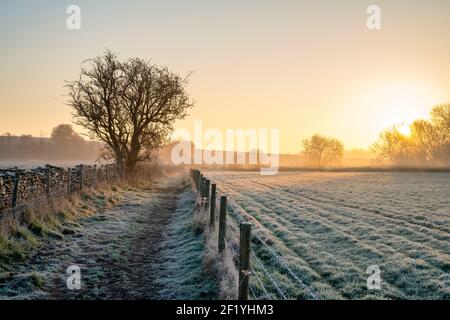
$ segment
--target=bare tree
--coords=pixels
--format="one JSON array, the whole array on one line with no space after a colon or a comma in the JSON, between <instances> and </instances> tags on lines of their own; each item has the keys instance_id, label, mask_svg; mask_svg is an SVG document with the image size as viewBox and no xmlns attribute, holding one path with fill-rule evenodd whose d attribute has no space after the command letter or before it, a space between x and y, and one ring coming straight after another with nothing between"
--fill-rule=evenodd
<instances>
[{"instance_id":1,"label":"bare tree","mask_svg":"<svg viewBox=\"0 0 450 320\"><path fill-rule=\"evenodd\" d=\"M431 112L431 121L433 125L439 133L437 134L440 140L440 144L436 146L436 150L434 154L435 159L441 164L446 165L450 165L450 104L442 104L434 107Z\"/></svg>"},{"instance_id":2,"label":"bare tree","mask_svg":"<svg viewBox=\"0 0 450 320\"><path fill-rule=\"evenodd\" d=\"M431 112L432 120L433 123L441 129L445 133L447 140L450 140L450 104L442 104L434 107Z\"/></svg>"},{"instance_id":3,"label":"bare tree","mask_svg":"<svg viewBox=\"0 0 450 320\"><path fill-rule=\"evenodd\" d=\"M415 160L417 156L415 147L410 138L401 133L395 126L393 129L383 131L380 135L379 140L372 145L371 148L372 151L377 154L378 158L382 161L390 161L396 164L411 164Z\"/></svg>"},{"instance_id":4,"label":"bare tree","mask_svg":"<svg viewBox=\"0 0 450 320\"><path fill-rule=\"evenodd\" d=\"M320 135L316 134L311 137L311 138L303 140L303 150L302 150L306 157L309 164L315 167L322 168L331 165L335 165L339 164L343 156L344 148L343 143L336 139L332 138L324 137Z\"/></svg>"},{"instance_id":5,"label":"bare tree","mask_svg":"<svg viewBox=\"0 0 450 320\"><path fill-rule=\"evenodd\" d=\"M193 105L185 89L189 77L182 78L165 67L158 66L140 58L133 58L123 62L119 61L116 55L107 50L104 54L91 60L89 68L82 68L79 80L68 83L69 93L76 123L87 129L91 138L100 140L105 143L106 147L103 153L103 158L114 159L120 168L133 171L139 161L149 160L157 149L164 145L173 129L174 122L185 117L187 113L187 109Z\"/></svg>"},{"instance_id":6,"label":"bare tree","mask_svg":"<svg viewBox=\"0 0 450 320\"><path fill-rule=\"evenodd\" d=\"M412 123L411 128L411 142L415 147L417 155L422 161L430 161L434 160L439 157L439 154L441 147L445 142L445 132L439 129L434 123L424 120L417 120Z\"/></svg>"}]
</instances>

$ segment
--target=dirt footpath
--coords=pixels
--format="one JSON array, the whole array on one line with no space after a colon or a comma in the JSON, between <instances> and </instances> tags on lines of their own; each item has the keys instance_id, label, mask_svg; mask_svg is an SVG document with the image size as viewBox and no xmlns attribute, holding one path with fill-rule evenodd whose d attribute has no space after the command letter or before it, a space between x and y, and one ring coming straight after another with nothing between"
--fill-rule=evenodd
<instances>
[{"instance_id":1,"label":"dirt footpath","mask_svg":"<svg viewBox=\"0 0 450 320\"><path fill-rule=\"evenodd\" d=\"M110 209L80 221L80 226L73 235L67 236L62 240L52 240L32 256L24 263L18 264L14 276L0 282L0 299L191 299L214 298L215 286L202 271L203 243L202 236L194 232L191 226L194 201L190 186L181 184L181 176L164 178L156 182L151 190L127 192L120 204ZM81 269L81 290L71 290L67 288L67 268L74 265Z\"/></svg>"}]
</instances>

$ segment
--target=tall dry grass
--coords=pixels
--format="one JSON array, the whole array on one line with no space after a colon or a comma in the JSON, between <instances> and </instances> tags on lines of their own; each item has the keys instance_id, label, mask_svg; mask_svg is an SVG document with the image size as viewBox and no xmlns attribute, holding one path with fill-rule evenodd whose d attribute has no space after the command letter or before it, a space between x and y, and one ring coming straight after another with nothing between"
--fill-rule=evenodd
<instances>
[{"instance_id":1,"label":"tall dry grass","mask_svg":"<svg viewBox=\"0 0 450 320\"><path fill-rule=\"evenodd\" d=\"M232 239L226 239L225 248L224 252L220 253L218 251L218 224L213 228L210 226L209 213L204 209L198 200L194 213L193 220L193 226L196 232L202 232L205 239L205 246L203 262L205 271L217 281L218 285L218 299L231 300L237 299L238 279L238 270L233 257L232 244Z\"/></svg>"}]
</instances>

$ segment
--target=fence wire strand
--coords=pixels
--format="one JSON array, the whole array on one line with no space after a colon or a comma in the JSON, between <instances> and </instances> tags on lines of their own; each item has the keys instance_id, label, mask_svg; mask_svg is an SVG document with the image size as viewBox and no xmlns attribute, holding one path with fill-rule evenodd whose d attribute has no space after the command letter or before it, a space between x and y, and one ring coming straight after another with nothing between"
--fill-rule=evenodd
<instances>
[{"instance_id":1,"label":"fence wire strand","mask_svg":"<svg viewBox=\"0 0 450 320\"><path fill-rule=\"evenodd\" d=\"M267 292L269 291L267 290L259 276L258 276L256 272L252 272L252 276L253 274L255 278L261 287L261 288L264 292L266 296L269 300L271 299L271 295ZM253 268L252 270L254 271Z\"/></svg>"},{"instance_id":2,"label":"fence wire strand","mask_svg":"<svg viewBox=\"0 0 450 320\"><path fill-rule=\"evenodd\" d=\"M266 275L267 277L280 295L283 299L287 299L286 295L283 292L279 286L259 259L254 253L252 250L251 252L254 259L257 263L261 269Z\"/></svg>"},{"instance_id":3,"label":"fence wire strand","mask_svg":"<svg viewBox=\"0 0 450 320\"><path fill-rule=\"evenodd\" d=\"M277 254L257 233L254 233L255 237L267 248L273 257L275 257L278 261L297 282L302 288L306 290L313 299L317 300L318 298L316 294L307 286L304 283L292 270L287 264L284 260L281 255Z\"/></svg>"}]
</instances>

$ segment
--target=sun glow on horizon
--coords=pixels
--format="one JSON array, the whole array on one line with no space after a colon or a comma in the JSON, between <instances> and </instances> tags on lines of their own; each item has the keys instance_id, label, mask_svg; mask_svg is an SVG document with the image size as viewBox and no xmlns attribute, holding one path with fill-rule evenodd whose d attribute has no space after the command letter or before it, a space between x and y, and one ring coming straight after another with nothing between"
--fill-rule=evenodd
<instances>
[{"instance_id":1,"label":"sun glow on horizon","mask_svg":"<svg viewBox=\"0 0 450 320\"><path fill-rule=\"evenodd\" d=\"M410 136L411 134L411 130L410 125L406 124L407 123L403 123L395 127L402 135L406 136Z\"/></svg>"},{"instance_id":2,"label":"sun glow on horizon","mask_svg":"<svg viewBox=\"0 0 450 320\"><path fill-rule=\"evenodd\" d=\"M399 81L386 84L382 86L375 86L360 97L358 101L358 105L361 109L359 119L371 125L370 130L378 133L390 128L396 127L403 135L410 135L410 130L409 125L418 119L428 119L431 109L437 104L441 103L440 96L431 86L421 83L416 83L405 81Z\"/></svg>"}]
</instances>

